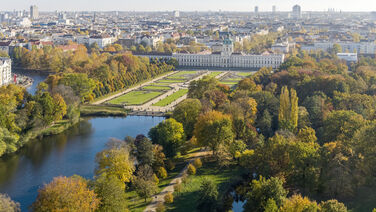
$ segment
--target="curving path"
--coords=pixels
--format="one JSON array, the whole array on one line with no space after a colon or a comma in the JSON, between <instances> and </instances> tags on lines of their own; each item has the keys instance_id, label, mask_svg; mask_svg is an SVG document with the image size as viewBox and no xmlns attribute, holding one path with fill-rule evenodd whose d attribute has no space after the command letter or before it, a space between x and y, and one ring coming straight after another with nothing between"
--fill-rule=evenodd
<instances>
[{"instance_id":1,"label":"curving path","mask_svg":"<svg viewBox=\"0 0 376 212\"><path fill-rule=\"evenodd\" d=\"M196 158L200 158L210 154L212 153L208 151L200 151L202 152L193 153L190 159L187 163L186 167L180 172L178 176L171 181L167 187L163 189L160 193L153 196L151 201L144 211L145 212L155 212L157 207L158 203L164 203L164 196L169 192L174 192L174 185L181 181L182 178L185 173L186 173L188 165L193 162Z\"/></svg>"}]
</instances>

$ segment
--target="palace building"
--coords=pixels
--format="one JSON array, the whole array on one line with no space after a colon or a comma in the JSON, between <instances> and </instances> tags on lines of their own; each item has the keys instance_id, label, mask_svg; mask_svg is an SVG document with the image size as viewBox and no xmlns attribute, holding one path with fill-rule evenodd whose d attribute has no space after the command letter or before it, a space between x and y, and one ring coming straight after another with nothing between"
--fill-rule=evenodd
<instances>
[{"instance_id":1,"label":"palace building","mask_svg":"<svg viewBox=\"0 0 376 212\"><path fill-rule=\"evenodd\" d=\"M259 69L263 67L272 67L273 69L277 69L283 63L285 58L284 54L274 54L266 53L259 55L251 55L240 53L234 53L234 45L232 41L228 38L223 40L223 44L219 47L220 51L214 52L204 52L195 54L185 53L161 54L155 54L143 55L135 54L138 56L145 56L151 58L163 58L165 59L174 58L178 61L179 67L188 68L204 68L227 69L241 69L245 70L252 69Z\"/></svg>"}]
</instances>

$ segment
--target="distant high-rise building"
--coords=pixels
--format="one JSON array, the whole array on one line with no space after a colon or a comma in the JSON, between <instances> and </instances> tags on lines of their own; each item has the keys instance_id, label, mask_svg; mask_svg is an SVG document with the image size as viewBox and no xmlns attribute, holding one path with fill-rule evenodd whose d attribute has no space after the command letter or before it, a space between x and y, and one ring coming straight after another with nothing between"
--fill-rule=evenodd
<instances>
[{"instance_id":1,"label":"distant high-rise building","mask_svg":"<svg viewBox=\"0 0 376 212\"><path fill-rule=\"evenodd\" d=\"M174 11L174 17L178 18L179 16L180 18L180 12L178 11Z\"/></svg>"},{"instance_id":2,"label":"distant high-rise building","mask_svg":"<svg viewBox=\"0 0 376 212\"><path fill-rule=\"evenodd\" d=\"M30 8L30 18L33 19L37 19L39 18L39 14L38 7L36 5L32 5Z\"/></svg>"},{"instance_id":3,"label":"distant high-rise building","mask_svg":"<svg viewBox=\"0 0 376 212\"><path fill-rule=\"evenodd\" d=\"M275 13L276 13L277 9L275 5L273 5L272 8L272 12Z\"/></svg>"},{"instance_id":4,"label":"distant high-rise building","mask_svg":"<svg viewBox=\"0 0 376 212\"><path fill-rule=\"evenodd\" d=\"M259 7L257 6L255 6L254 11L256 13L260 12L259 11Z\"/></svg>"},{"instance_id":5,"label":"distant high-rise building","mask_svg":"<svg viewBox=\"0 0 376 212\"><path fill-rule=\"evenodd\" d=\"M376 11L372 12L371 13L371 19L375 21L376 21Z\"/></svg>"},{"instance_id":6,"label":"distant high-rise building","mask_svg":"<svg viewBox=\"0 0 376 212\"><path fill-rule=\"evenodd\" d=\"M293 8L292 13L292 18L296 19L300 19L301 17L301 6L297 5L296 4Z\"/></svg>"}]
</instances>

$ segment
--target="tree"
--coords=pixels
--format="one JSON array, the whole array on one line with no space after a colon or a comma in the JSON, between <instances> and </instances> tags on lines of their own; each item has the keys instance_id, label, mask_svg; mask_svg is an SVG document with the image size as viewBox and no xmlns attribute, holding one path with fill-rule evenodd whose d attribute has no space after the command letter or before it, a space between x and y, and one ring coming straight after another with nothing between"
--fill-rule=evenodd
<instances>
[{"instance_id":1,"label":"tree","mask_svg":"<svg viewBox=\"0 0 376 212\"><path fill-rule=\"evenodd\" d=\"M339 140L343 140L348 141L353 137L355 132L367 123L362 116L352 111L345 111L342 110L338 111L334 111L328 114L327 118L324 121L323 125L324 135L322 139L327 142Z\"/></svg>"},{"instance_id":2,"label":"tree","mask_svg":"<svg viewBox=\"0 0 376 212\"><path fill-rule=\"evenodd\" d=\"M135 154L139 165L147 165L152 166L155 160L153 149L154 151L154 147L151 141L146 137L142 135L138 135L140 136L137 136L134 143L136 148L135 150Z\"/></svg>"},{"instance_id":3,"label":"tree","mask_svg":"<svg viewBox=\"0 0 376 212\"><path fill-rule=\"evenodd\" d=\"M149 133L149 137L152 139L153 143L161 145L167 157L174 157L177 153L182 145L185 139L184 129L182 124L178 122L174 119L170 118L170 119L165 120L157 125L157 126L150 129Z\"/></svg>"},{"instance_id":4,"label":"tree","mask_svg":"<svg viewBox=\"0 0 376 212\"><path fill-rule=\"evenodd\" d=\"M264 211L264 207L265 207L269 199L273 199L278 207L282 206L288 192L283 188L283 180L279 178L273 177L267 180L261 176L259 180L253 180L251 184L251 189L246 195L247 202L244 206L244 211Z\"/></svg>"},{"instance_id":5,"label":"tree","mask_svg":"<svg viewBox=\"0 0 376 212\"><path fill-rule=\"evenodd\" d=\"M164 197L164 199L165 203L169 204L173 203L174 199L172 192L168 192Z\"/></svg>"},{"instance_id":6,"label":"tree","mask_svg":"<svg viewBox=\"0 0 376 212\"><path fill-rule=\"evenodd\" d=\"M191 138L193 134L194 126L201 111L202 107L201 102L197 99L185 99L185 100L178 104L174 110L173 115L172 117L177 121L183 124L184 131L187 137L187 138Z\"/></svg>"},{"instance_id":7,"label":"tree","mask_svg":"<svg viewBox=\"0 0 376 212\"><path fill-rule=\"evenodd\" d=\"M195 126L194 134L200 144L204 146L210 147L214 154L216 154L218 150L221 145L228 145L234 140L234 135L232 129L232 122L230 116L220 113L222 112L212 111L205 114L200 115L197 122Z\"/></svg>"},{"instance_id":8,"label":"tree","mask_svg":"<svg viewBox=\"0 0 376 212\"><path fill-rule=\"evenodd\" d=\"M52 182L46 185L38 191L38 195L36 201L32 204L33 211L47 212L52 211L93 211L97 210L100 203L100 201L95 193L87 187L86 181L79 177L55 177Z\"/></svg>"},{"instance_id":9,"label":"tree","mask_svg":"<svg viewBox=\"0 0 376 212\"><path fill-rule=\"evenodd\" d=\"M9 196L5 194L0 194L0 211L7 212L21 212L20 205L20 204L15 202L11 200Z\"/></svg>"},{"instance_id":10,"label":"tree","mask_svg":"<svg viewBox=\"0 0 376 212\"><path fill-rule=\"evenodd\" d=\"M314 202L310 201L307 197L303 197L300 195L294 195L284 201L283 205L280 210L282 212L301 212L310 211L315 212L319 211L319 208L316 202Z\"/></svg>"},{"instance_id":11,"label":"tree","mask_svg":"<svg viewBox=\"0 0 376 212\"><path fill-rule=\"evenodd\" d=\"M139 166L135 177L133 177L132 184L135 190L139 197L144 198L145 200L153 195L157 192L157 181L155 180L153 171L151 167L147 165L141 165L143 166Z\"/></svg>"},{"instance_id":12,"label":"tree","mask_svg":"<svg viewBox=\"0 0 376 212\"><path fill-rule=\"evenodd\" d=\"M167 176L167 172L165 168L163 167L159 167L158 172L157 170L158 176L159 178L163 179L167 178L168 174Z\"/></svg>"},{"instance_id":13,"label":"tree","mask_svg":"<svg viewBox=\"0 0 376 212\"><path fill-rule=\"evenodd\" d=\"M293 131L297 128L298 124L298 98L295 90L291 88L290 93L285 85L282 89L280 97L280 104L278 120L279 120L279 125L281 129L286 129L292 131Z\"/></svg>"},{"instance_id":14,"label":"tree","mask_svg":"<svg viewBox=\"0 0 376 212\"><path fill-rule=\"evenodd\" d=\"M96 178L94 182L94 190L98 197L101 201L99 209L99 211L106 211L111 212L122 211L126 211L127 209L127 205L126 203L127 199L124 190L126 185L117 178L113 176L108 177L104 175L101 175L97 177Z\"/></svg>"},{"instance_id":15,"label":"tree","mask_svg":"<svg viewBox=\"0 0 376 212\"><path fill-rule=\"evenodd\" d=\"M202 163L200 158L196 158L193 163L193 165L197 168L201 168L202 167Z\"/></svg>"},{"instance_id":16,"label":"tree","mask_svg":"<svg viewBox=\"0 0 376 212\"><path fill-rule=\"evenodd\" d=\"M198 196L198 203L197 207L199 211L207 211L209 212L216 211L217 206L218 192L217 186L215 184L213 180L206 178L205 177L201 183Z\"/></svg>"},{"instance_id":17,"label":"tree","mask_svg":"<svg viewBox=\"0 0 376 212\"><path fill-rule=\"evenodd\" d=\"M189 164L187 168L187 173L190 175L195 175L196 173L196 169L194 165L190 164Z\"/></svg>"},{"instance_id":18,"label":"tree","mask_svg":"<svg viewBox=\"0 0 376 212\"><path fill-rule=\"evenodd\" d=\"M92 100L93 96L92 95L93 89L94 91L95 85L94 80L88 77L87 74L79 73L68 73L63 75L59 82L59 84L60 84L71 87L75 93L76 96L80 97L82 102L86 100Z\"/></svg>"},{"instance_id":19,"label":"tree","mask_svg":"<svg viewBox=\"0 0 376 212\"><path fill-rule=\"evenodd\" d=\"M329 201L322 202L320 203L321 211L322 212L347 212L347 208L346 207L343 203L339 202L336 200L327 200Z\"/></svg>"},{"instance_id":20,"label":"tree","mask_svg":"<svg viewBox=\"0 0 376 212\"><path fill-rule=\"evenodd\" d=\"M333 48L332 51L336 56L337 53L341 53L342 51L342 47L338 44L333 44Z\"/></svg>"},{"instance_id":21,"label":"tree","mask_svg":"<svg viewBox=\"0 0 376 212\"><path fill-rule=\"evenodd\" d=\"M361 128L356 132L352 141L354 144L350 146L350 149L353 145L355 147L351 150L355 150L356 154L361 154L363 159L359 169L367 175L370 179L374 180L375 178L374 174L373 174L376 167L376 160L375 156L376 152L376 145L375 147L376 141L376 123L374 120L372 123Z\"/></svg>"},{"instance_id":22,"label":"tree","mask_svg":"<svg viewBox=\"0 0 376 212\"><path fill-rule=\"evenodd\" d=\"M123 147L114 148L106 149L101 152L97 153L96 158L96 162L98 163L98 167L95 174L99 175L106 174L107 177L113 176L120 180L122 183L130 182L133 175L135 169L134 165L134 161L130 157L129 150Z\"/></svg>"},{"instance_id":23,"label":"tree","mask_svg":"<svg viewBox=\"0 0 376 212\"><path fill-rule=\"evenodd\" d=\"M218 80L216 78L208 76L205 76L201 79L196 81L192 81L189 86L188 94L188 98L199 99L201 99L202 98L204 93L207 91L215 89L218 84Z\"/></svg>"},{"instance_id":24,"label":"tree","mask_svg":"<svg viewBox=\"0 0 376 212\"><path fill-rule=\"evenodd\" d=\"M264 208L265 210L265 212L278 212L279 210L274 200L275 199L268 199Z\"/></svg>"}]
</instances>

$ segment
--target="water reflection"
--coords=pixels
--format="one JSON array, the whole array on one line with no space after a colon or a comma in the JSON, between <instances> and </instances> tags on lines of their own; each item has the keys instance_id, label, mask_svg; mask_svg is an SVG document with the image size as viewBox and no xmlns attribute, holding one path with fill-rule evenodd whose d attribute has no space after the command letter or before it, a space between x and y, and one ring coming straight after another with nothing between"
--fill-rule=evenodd
<instances>
[{"instance_id":1,"label":"water reflection","mask_svg":"<svg viewBox=\"0 0 376 212\"><path fill-rule=\"evenodd\" d=\"M0 159L0 193L8 193L13 200L20 202L22 211L27 211L27 207L34 201L37 195L37 190L45 183L49 183L55 176L70 176L76 174L89 178L93 177L93 171L95 167L95 157L96 153L104 149L107 141L112 137L123 139L126 135L135 136L138 134L147 134L150 128L156 125L163 120L163 118L143 117L129 117L125 118L98 118L86 119L62 134L46 137L29 143L17 153Z\"/></svg>"}]
</instances>

